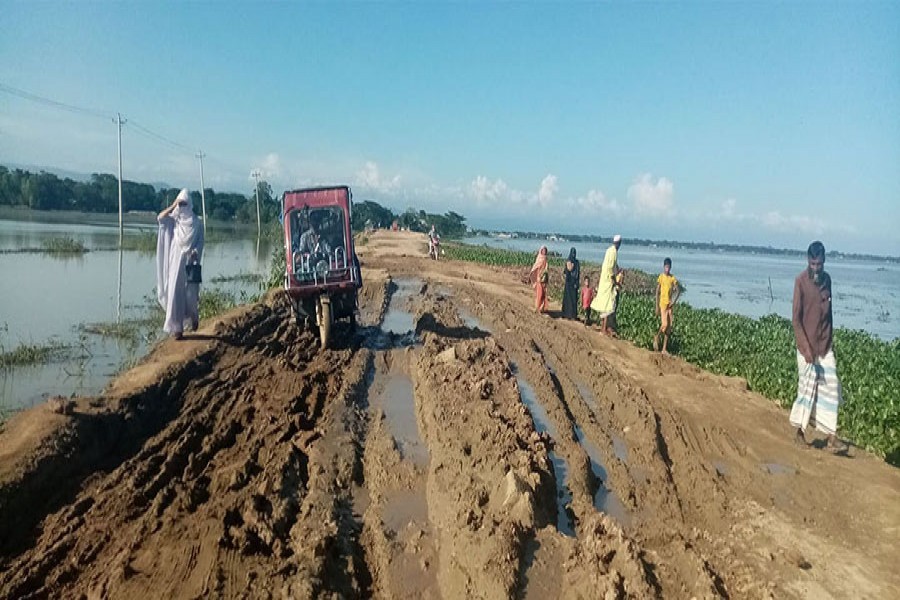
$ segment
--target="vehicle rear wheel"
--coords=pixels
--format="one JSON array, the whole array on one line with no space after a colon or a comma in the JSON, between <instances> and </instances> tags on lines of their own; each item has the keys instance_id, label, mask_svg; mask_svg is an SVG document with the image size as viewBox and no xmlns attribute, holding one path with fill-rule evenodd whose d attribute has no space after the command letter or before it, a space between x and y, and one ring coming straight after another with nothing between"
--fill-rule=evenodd
<instances>
[{"instance_id":1,"label":"vehicle rear wheel","mask_svg":"<svg viewBox=\"0 0 900 600\"><path fill-rule=\"evenodd\" d=\"M320 340L322 348L327 348L330 338L332 323L332 310L330 302L320 302L319 326Z\"/></svg>"}]
</instances>

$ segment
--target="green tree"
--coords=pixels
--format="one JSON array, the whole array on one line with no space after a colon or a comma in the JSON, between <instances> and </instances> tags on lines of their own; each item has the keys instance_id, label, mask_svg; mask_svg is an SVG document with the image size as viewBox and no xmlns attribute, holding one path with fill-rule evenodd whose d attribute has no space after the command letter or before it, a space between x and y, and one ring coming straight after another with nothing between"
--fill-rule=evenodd
<instances>
[{"instance_id":1,"label":"green tree","mask_svg":"<svg viewBox=\"0 0 900 600\"><path fill-rule=\"evenodd\" d=\"M367 200L360 202L354 202L352 213L352 221L351 226L354 231L361 231L366 227L367 223L376 226L386 227L390 225L396 217L392 211L373 201Z\"/></svg>"}]
</instances>

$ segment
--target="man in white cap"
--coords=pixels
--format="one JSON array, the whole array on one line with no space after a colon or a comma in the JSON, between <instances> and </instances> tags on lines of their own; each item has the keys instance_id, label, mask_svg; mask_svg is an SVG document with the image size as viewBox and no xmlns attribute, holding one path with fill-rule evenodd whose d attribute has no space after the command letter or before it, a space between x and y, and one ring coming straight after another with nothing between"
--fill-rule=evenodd
<instances>
[{"instance_id":1,"label":"man in white cap","mask_svg":"<svg viewBox=\"0 0 900 600\"><path fill-rule=\"evenodd\" d=\"M607 249L602 266L596 294L591 304L591 309L597 312L602 319L601 332L605 334L615 336L615 331L609 325L611 316L614 320L617 290L621 272L617 262L617 252L622 240L621 235L617 234L613 237L613 244Z\"/></svg>"},{"instance_id":2,"label":"man in white cap","mask_svg":"<svg viewBox=\"0 0 900 600\"><path fill-rule=\"evenodd\" d=\"M164 330L178 340L182 339L186 320L196 330L199 324L199 281L188 281L187 264L199 264L202 254L204 242L204 234L202 224L193 212L191 198L187 189L182 189L171 206L164 209L158 216L159 229L157 251L157 288L158 300L166 314Z\"/></svg>"}]
</instances>

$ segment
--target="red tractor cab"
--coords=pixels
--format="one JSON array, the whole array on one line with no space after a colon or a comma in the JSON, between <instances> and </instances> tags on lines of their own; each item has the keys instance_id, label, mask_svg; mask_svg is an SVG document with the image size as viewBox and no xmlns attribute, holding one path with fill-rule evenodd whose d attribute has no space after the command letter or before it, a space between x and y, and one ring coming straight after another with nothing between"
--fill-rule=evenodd
<instances>
[{"instance_id":1,"label":"red tractor cab","mask_svg":"<svg viewBox=\"0 0 900 600\"><path fill-rule=\"evenodd\" d=\"M285 192L282 201L286 264L284 287L291 303L293 316L299 326L307 328L318 327L322 348L327 347L330 341L332 325L336 319L348 319L355 326L358 290L361 286L361 275L354 247L351 226L352 194L348 186L299 189Z\"/></svg>"}]
</instances>

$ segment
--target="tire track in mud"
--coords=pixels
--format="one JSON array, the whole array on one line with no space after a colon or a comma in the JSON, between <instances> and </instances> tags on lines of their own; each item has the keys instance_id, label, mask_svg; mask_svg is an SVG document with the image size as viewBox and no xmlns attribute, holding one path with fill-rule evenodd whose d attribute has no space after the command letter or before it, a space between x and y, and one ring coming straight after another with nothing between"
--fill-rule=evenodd
<instances>
[{"instance_id":1,"label":"tire track in mud","mask_svg":"<svg viewBox=\"0 0 900 600\"><path fill-rule=\"evenodd\" d=\"M574 344L561 325L506 300L493 298L490 310L468 290L459 290L457 295L467 311L486 321L502 343L517 350L513 353L524 377L534 389L555 430L555 448L568 464L568 486L572 493L571 507L579 539L589 535L601 509L606 509L603 519L616 515L614 530L622 526L645 547L636 554L644 564L647 582L659 593L727 596L728 592L720 576L710 564L706 553L695 548L683 533L688 528L679 488L680 474L674 475L668 437L661 431L671 414L660 414L651 404L644 391L629 384L596 352ZM691 486L711 486L714 490L706 497L724 496L714 480L706 479L696 482L691 472ZM628 457L621 436L637 440ZM591 361L573 360L587 353ZM702 511L711 510L704 504Z\"/></svg>"},{"instance_id":2,"label":"tire track in mud","mask_svg":"<svg viewBox=\"0 0 900 600\"><path fill-rule=\"evenodd\" d=\"M220 332L218 346L205 374L183 369L168 390L154 390L140 401L172 407L169 420L132 455L107 474L96 470L70 504L46 516L31 547L7 561L0 577L0 597L19 598L67 595L131 596L150 594L162 597L265 595L278 592L300 595L330 590L352 596L365 593L368 578L357 540L359 527L351 517L349 489L359 454L355 428L359 420L355 405L371 361L370 351L360 347L362 338L337 331L343 349L318 353L311 334L299 334L288 321L286 303L277 300L256 307Z\"/></svg>"}]
</instances>

